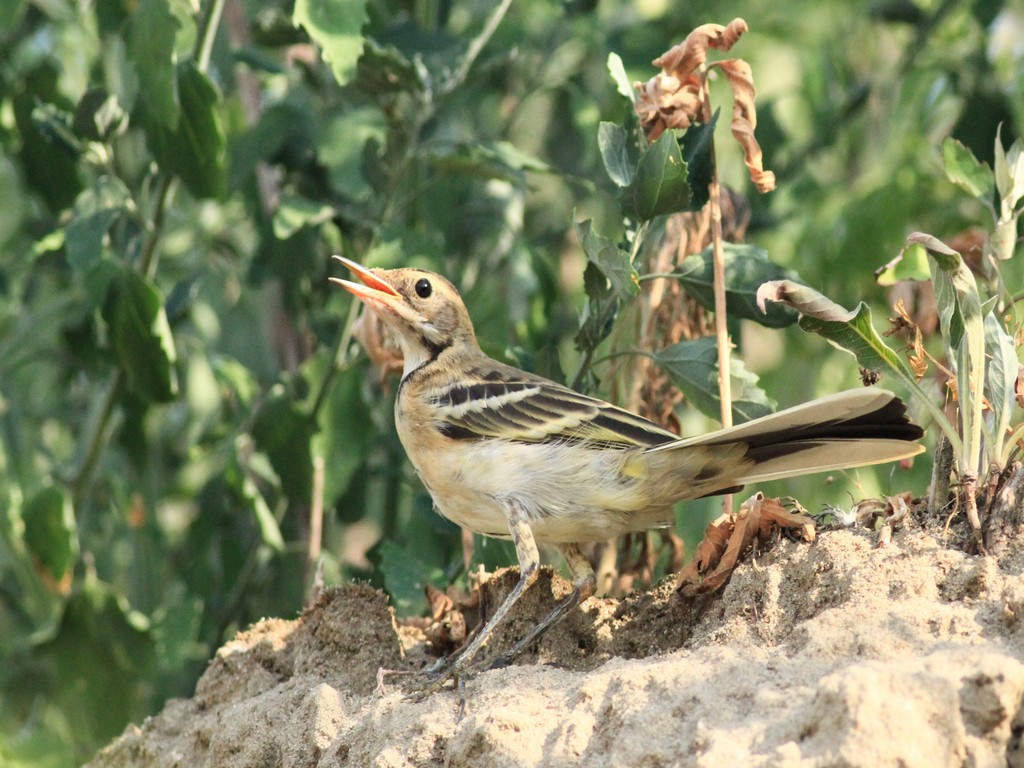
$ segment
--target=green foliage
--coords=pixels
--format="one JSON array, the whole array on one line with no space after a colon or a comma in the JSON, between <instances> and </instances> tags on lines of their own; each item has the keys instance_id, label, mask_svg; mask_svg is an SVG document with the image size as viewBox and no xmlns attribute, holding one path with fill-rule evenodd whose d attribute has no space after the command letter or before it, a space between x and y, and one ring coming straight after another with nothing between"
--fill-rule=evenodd
<instances>
[{"instance_id":1,"label":"green foliage","mask_svg":"<svg viewBox=\"0 0 1024 768\"><path fill-rule=\"evenodd\" d=\"M979 269L987 279L992 294L987 301L1005 312L1005 321L992 312L983 316L981 291L973 272L961 254L930 234L914 233L907 240L909 250L923 249L927 257L941 338L954 381L958 420L954 426L934 399L918 385L924 371L914 371L879 337L872 324L869 310L863 303L851 313L814 290L785 280L767 283L758 290L758 300L762 308L768 300L782 302L801 312L800 327L818 334L855 355L863 368L894 373L927 407L952 446L965 507L978 543L982 545L982 529L974 495L978 480L990 471L996 479L1005 470L1024 428L1024 419L1018 425L1011 423L1016 409L1016 389L1024 373L1013 337L1002 325L1013 318L1013 304L1020 298L1006 294L1002 267L1007 258L999 232L1004 226L1016 233L1020 212L1015 207L1024 195L1024 163L1007 164L998 133L995 150L998 172L994 183L992 173L960 144L947 138L943 145L946 177L990 208L995 228L981 257ZM887 265L884 275L889 282L899 273L896 260ZM916 265L902 272L909 279L919 279L920 268ZM1024 144L1019 138L1007 154L1020 157ZM915 355L922 356L921 340L917 337L910 348ZM999 191L1000 205L997 211L991 200L994 189ZM935 478L936 484L948 482L948 478Z\"/></svg>"},{"instance_id":2,"label":"green foliage","mask_svg":"<svg viewBox=\"0 0 1024 768\"><path fill-rule=\"evenodd\" d=\"M170 402L177 393L176 351L165 311L163 298L156 287L135 271L126 269L119 272L110 282L101 315L110 330L110 345L121 366L129 390L147 401Z\"/></svg>"},{"instance_id":3,"label":"green foliage","mask_svg":"<svg viewBox=\"0 0 1024 768\"><path fill-rule=\"evenodd\" d=\"M328 287L332 252L377 266L422 265L444 273L460 286L485 349L525 367L611 395L610 358L632 350L628 334L646 280L674 279L703 305L710 304L709 253L690 258L671 279L641 273L667 214L703 207L715 162L723 182L745 190L745 174L725 124L696 125L648 144L632 115L633 82L653 75L649 61L722 11L712 4L331 2L247 6L227 22L219 2L6 3L0 11L0 566L0 764L77 765L128 722L156 711L168 697L190 694L207 658L234 631L265 615L296 616L320 557L333 578L372 578L415 611L422 583L446 583L462 572L459 531L434 514L395 437L391 400L395 388L351 341L361 331L348 298ZM858 333L865 354L884 355L861 325L877 298L866 272L917 228L947 237L989 209L994 225L976 289L988 302L970 304L961 264L919 252L959 299L948 325L973 340L979 321L985 335L985 394L996 409L986 446L1019 420L1009 390L1015 360L1012 286L1024 285L1024 271L1014 254L1022 185L1020 144L991 153L998 123L971 108L984 98L1012 136L1020 133L1020 68L990 33L1012 16L949 4L921 13L915 32L860 12L836 29L833 5L804 1L790 11L806 23L781 29L762 3L736 6L752 28L742 41L761 90L758 133L782 189L752 202L752 246L726 246L727 296L740 355L749 348L740 318L779 328L793 317L780 307L766 318L750 308L759 281L798 278L858 312L833 327L838 340ZM752 372L734 360L738 421L771 407L766 391L795 403L854 375L845 357L827 360L800 334L772 332L786 365ZM649 350L703 411L718 413L714 348L707 340ZM509 562L506 543L477 541L477 561ZM323 549L310 553L310 523L322 513ZM934 181L941 157L954 184L969 191Z\"/></svg>"},{"instance_id":4,"label":"green foliage","mask_svg":"<svg viewBox=\"0 0 1024 768\"><path fill-rule=\"evenodd\" d=\"M685 395L692 404L706 414L720 413L720 401L718 378L717 342L713 337L707 336L698 339L680 342L658 351L655 356L656 361L668 372L673 382ZM733 420L737 424L767 415L775 411L776 403L757 385L758 377L746 369L739 357L731 357L730 362L730 375L732 387L732 408Z\"/></svg>"},{"instance_id":5,"label":"green foliage","mask_svg":"<svg viewBox=\"0 0 1024 768\"><path fill-rule=\"evenodd\" d=\"M916 377L907 362L885 342L875 328L870 307L862 301L854 310L848 310L811 288L788 280L764 283L758 291L758 302L767 310L769 302L783 303L800 313L799 325L804 330L821 336L838 348L852 354L863 371L874 373L885 372L895 376L900 383L916 393L957 449L961 450L961 442L957 433L943 416L940 405L919 387Z\"/></svg>"},{"instance_id":6,"label":"green foliage","mask_svg":"<svg viewBox=\"0 0 1024 768\"><path fill-rule=\"evenodd\" d=\"M362 28L367 23L366 3L361 0L327 3L310 0L296 0L292 22L302 26L321 50L324 60L330 64L334 78L341 86L350 81L364 47Z\"/></svg>"},{"instance_id":7,"label":"green foliage","mask_svg":"<svg viewBox=\"0 0 1024 768\"><path fill-rule=\"evenodd\" d=\"M752 320L768 327L783 327L795 323L798 317L795 311L780 305L770 305L763 310L758 305L756 295L758 287L766 282L783 279L792 280L799 279L795 273L771 262L766 251L756 245L725 243L723 250L723 264L725 272L726 304L730 317ZM698 300L704 308L714 310L713 281L713 250L710 246L699 254L685 260L676 269L674 273L688 293Z\"/></svg>"},{"instance_id":8,"label":"green foliage","mask_svg":"<svg viewBox=\"0 0 1024 768\"><path fill-rule=\"evenodd\" d=\"M179 178L196 198L222 196L226 180L226 141L217 107L220 100L219 93L207 75L191 61L178 66L175 77L181 106L177 119L166 123L163 116L151 118L146 126L146 136L151 152L162 170Z\"/></svg>"},{"instance_id":9,"label":"green foliage","mask_svg":"<svg viewBox=\"0 0 1024 768\"><path fill-rule=\"evenodd\" d=\"M23 539L27 550L42 574L55 584L60 582L73 566L78 550L76 524L68 497L59 488L48 487L40 490L27 501L22 511L22 519L24 527Z\"/></svg>"}]
</instances>

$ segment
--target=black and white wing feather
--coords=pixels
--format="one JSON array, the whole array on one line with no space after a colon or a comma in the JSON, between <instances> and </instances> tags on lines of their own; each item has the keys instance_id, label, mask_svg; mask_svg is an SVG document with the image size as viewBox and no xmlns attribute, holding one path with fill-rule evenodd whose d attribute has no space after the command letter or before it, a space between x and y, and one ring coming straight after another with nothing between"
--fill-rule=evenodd
<instances>
[{"instance_id":1,"label":"black and white wing feather","mask_svg":"<svg viewBox=\"0 0 1024 768\"><path fill-rule=\"evenodd\" d=\"M433 395L431 403L443 434L452 439L466 440L486 438L498 438L531 443L564 442L599 448L648 448L678 440L677 436L632 413L546 380L503 367L450 384Z\"/></svg>"}]
</instances>

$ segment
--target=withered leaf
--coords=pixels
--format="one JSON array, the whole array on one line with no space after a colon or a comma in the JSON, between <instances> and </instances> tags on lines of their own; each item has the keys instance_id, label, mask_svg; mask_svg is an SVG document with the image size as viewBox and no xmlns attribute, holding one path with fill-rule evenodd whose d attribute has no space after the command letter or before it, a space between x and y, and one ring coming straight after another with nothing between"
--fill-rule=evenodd
<instances>
[{"instance_id":1,"label":"withered leaf","mask_svg":"<svg viewBox=\"0 0 1024 768\"><path fill-rule=\"evenodd\" d=\"M760 491L748 499L734 516L723 516L707 527L704 541L699 544L693 561L680 572L677 589L684 597L715 592L727 583L734 569L756 540L767 543L780 529L797 529L806 541L813 541L815 526L813 519L806 515L788 510L779 499L766 499Z\"/></svg>"}]
</instances>

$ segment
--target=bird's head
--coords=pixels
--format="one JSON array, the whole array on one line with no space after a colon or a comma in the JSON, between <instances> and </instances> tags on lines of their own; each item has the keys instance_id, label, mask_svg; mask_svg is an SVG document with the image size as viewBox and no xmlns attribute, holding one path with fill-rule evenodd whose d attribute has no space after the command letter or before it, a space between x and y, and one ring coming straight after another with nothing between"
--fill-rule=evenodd
<instances>
[{"instance_id":1,"label":"bird's head","mask_svg":"<svg viewBox=\"0 0 1024 768\"><path fill-rule=\"evenodd\" d=\"M394 333L402 350L406 371L412 370L452 345L477 344L469 315L457 290L447 279L433 272L410 268L388 270L367 268L342 256L334 256L360 279L359 283L332 277L331 281L343 287L364 302Z\"/></svg>"}]
</instances>

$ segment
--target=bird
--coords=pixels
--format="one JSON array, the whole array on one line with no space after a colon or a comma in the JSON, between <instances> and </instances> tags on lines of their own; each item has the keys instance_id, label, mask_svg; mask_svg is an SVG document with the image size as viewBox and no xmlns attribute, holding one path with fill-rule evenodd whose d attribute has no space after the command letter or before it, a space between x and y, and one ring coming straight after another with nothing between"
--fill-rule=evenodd
<instances>
[{"instance_id":1,"label":"bird","mask_svg":"<svg viewBox=\"0 0 1024 768\"><path fill-rule=\"evenodd\" d=\"M734 492L751 483L899 460L921 453L923 430L907 418L905 404L893 393L877 388L848 390L735 426L694 437L681 437L632 412L488 357L480 348L468 310L454 285L440 274L416 268L372 269L341 256L335 256L360 282L330 276L330 280L353 294L390 329L403 354L403 368L394 406L397 433L410 461L441 515L462 527L485 536L512 539L521 573L514 589L463 647L439 662L427 690L436 690L468 673L477 654L539 574L539 545L552 545L562 554L573 580L573 590L498 660L506 664L595 591L596 577L582 546L627 533L671 525L675 502Z\"/></svg>"}]
</instances>

